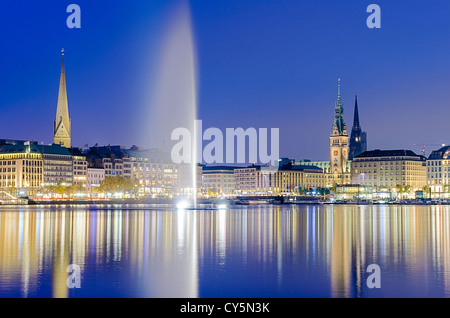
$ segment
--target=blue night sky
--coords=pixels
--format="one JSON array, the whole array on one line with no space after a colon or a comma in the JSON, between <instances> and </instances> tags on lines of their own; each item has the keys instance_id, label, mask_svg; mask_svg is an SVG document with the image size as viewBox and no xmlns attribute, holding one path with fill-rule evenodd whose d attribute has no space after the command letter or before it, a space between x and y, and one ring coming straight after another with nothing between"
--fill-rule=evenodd
<instances>
[{"instance_id":1,"label":"blue night sky","mask_svg":"<svg viewBox=\"0 0 450 318\"><path fill-rule=\"evenodd\" d=\"M327 160L329 156L329 135L333 120L333 109L337 92L337 77L341 78L345 120L350 132L353 119L354 93L358 94L361 127L368 133L368 148L408 148L418 153L415 143L437 144L450 142L448 119L450 115L450 4L448 0L421 1L345 0L192 0L190 4L197 56L199 117L205 127L280 128L280 155L300 159ZM73 0L69 1L3 1L0 13L1 47L0 72L0 138L31 139L48 143L52 142L53 124L56 108L61 61L60 50L64 46L70 116L72 120L72 142L75 146L113 144L149 146L146 141L152 137L139 134L152 76L155 72L157 55L167 21L179 2L166 0L100 1ZM382 29L368 29L366 8L372 2L381 6ZM66 7L74 2L81 7L81 29L68 29Z\"/></svg>"}]
</instances>

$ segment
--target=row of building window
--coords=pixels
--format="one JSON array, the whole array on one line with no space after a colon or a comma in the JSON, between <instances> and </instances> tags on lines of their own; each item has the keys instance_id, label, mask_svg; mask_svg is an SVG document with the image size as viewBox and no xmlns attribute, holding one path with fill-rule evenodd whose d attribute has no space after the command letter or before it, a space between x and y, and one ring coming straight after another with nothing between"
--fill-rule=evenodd
<instances>
[{"instance_id":1,"label":"row of building window","mask_svg":"<svg viewBox=\"0 0 450 318\"><path fill-rule=\"evenodd\" d=\"M0 165L12 165L10 164L15 165L16 163L16 161L0 161Z\"/></svg>"},{"instance_id":2,"label":"row of building window","mask_svg":"<svg viewBox=\"0 0 450 318\"><path fill-rule=\"evenodd\" d=\"M441 161L427 161L427 166L441 166Z\"/></svg>"},{"instance_id":3,"label":"row of building window","mask_svg":"<svg viewBox=\"0 0 450 318\"><path fill-rule=\"evenodd\" d=\"M442 173L435 173L437 174L432 173L428 173L427 177L431 179L436 178L442 178ZM445 173L444 174L444 178L445 178L449 177L450 179L450 172L449 174Z\"/></svg>"},{"instance_id":4,"label":"row of building window","mask_svg":"<svg viewBox=\"0 0 450 318\"><path fill-rule=\"evenodd\" d=\"M442 167L428 167L427 170L429 172L440 172L442 171L441 168ZM449 167L445 167L444 166L443 171L449 171L450 173L450 166Z\"/></svg>"},{"instance_id":5,"label":"row of building window","mask_svg":"<svg viewBox=\"0 0 450 318\"><path fill-rule=\"evenodd\" d=\"M5 172L3 173L8 172L14 172L16 171L15 167L11 168L0 168L0 172Z\"/></svg>"}]
</instances>

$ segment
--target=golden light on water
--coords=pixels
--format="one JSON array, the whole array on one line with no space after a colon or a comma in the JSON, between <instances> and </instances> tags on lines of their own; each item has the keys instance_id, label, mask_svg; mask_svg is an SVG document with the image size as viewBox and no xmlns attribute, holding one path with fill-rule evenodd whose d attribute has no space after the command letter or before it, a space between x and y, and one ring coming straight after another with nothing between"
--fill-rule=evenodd
<instances>
[{"instance_id":1,"label":"golden light on water","mask_svg":"<svg viewBox=\"0 0 450 318\"><path fill-rule=\"evenodd\" d=\"M450 296L450 207L444 206L365 206L361 207L315 206L304 208L272 206L210 211L170 210L150 208L134 209L100 206L98 210L89 210L84 207L42 207L13 208L0 212L0 295L13 291L20 292L20 297L34 296L47 285L51 287L46 297L70 297L88 292L99 297L113 292L123 296L136 297L199 297L203 286L208 285L210 276L227 273L232 276L221 283L230 287L245 283L246 277L255 275L262 287L269 283L274 292L284 288L309 290L312 297L317 291L317 281L334 297L363 297L368 295L366 284L366 267L373 263L380 264L383 271L381 291L399 290L404 293L419 293L426 288L441 288L444 295ZM82 287L79 291L68 289L66 283L68 275L66 271L69 264L78 264L82 271ZM439 285L433 287L432 277L440 277ZM246 274L235 282L231 277ZM217 270L210 273L211 266Z\"/></svg>"}]
</instances>

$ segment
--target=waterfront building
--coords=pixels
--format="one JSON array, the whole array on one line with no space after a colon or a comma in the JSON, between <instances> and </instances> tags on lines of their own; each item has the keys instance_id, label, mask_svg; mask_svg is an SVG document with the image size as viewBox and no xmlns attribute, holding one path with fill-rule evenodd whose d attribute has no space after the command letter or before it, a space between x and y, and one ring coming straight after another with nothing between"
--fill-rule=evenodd
<instances>
[{"instance_id":1,"label":"waterfront building","mask_svg":"<svg viewBox=\"0 0 450 318\"><path fill-rule=\"evenodd\" d=\"M66 86L65 70L64 65L64 49L62 52L62 63L59 89L57 107L56 116L54 122L54 144L57 144L67 148L71 148L71 122L69 117L68 102Z\"/></svg>"},{"instance_id":2,"label":"waterfront building","mask_svg":"<svg viewBox=\"0 0 450 318\"><path fill-rule=\"evenodd\" d=\"M234 194L235 186L235 176L234 171L235 167L229 166L204 166L202 172L202 183L203 193L207 194L223 196L229 196Z\"/></svg>"},{"instance_id":3,"label":"waterfront building","mask_svg":"<svg viewBox=\"0 0 450 318\"><path fill-rule=\"evenodd\" d=\"M192 194L193 182L193 168L192 164L179 164L175 166L178 167L178 185L176 193L182 195L188 195L188 196ZM202 192L202 177L203 165L197 163L196 168L196 191L197 195Z\"/></svg>"},{"instance_id":4,"label":"waterfront building","mask_svg":"<svg viewBox=\"0 0 450 318\"><path fill-rule=\"evenodd\" d=\"M170 153L164 152L158 149L146 149L134 146L129 149L123 146L97 146L89 148L86 152L86 157L90 168L99 168L104 170L105 177L121 176L135 180L139 186L138 193L142 195L161 195L166 196L178 194L187 194L192 192L192 165L182 164L175 164L171 159ZM201 167L197 167L197 187L201 188Z\"/></svg>"},{"instance_id":5,"label":"waterfront building","mask_svg":"<svg viewBox=\"0 0 450 318\"><path fill-rule=\"evenodd\" d=\"M330 137L330 171L332 183L334 185L340 185L350 183L350 171L347 170L348 155L348 141L349 139L344 119L343 111L344 111L340 93L341 93L340 82L339 78L338 87L338 95L334 110L334 120Z\"/></svg>"},{"instance_id":6,"label":"waterfront building","mask_svg":"<svg viewBox=\"0 0 450 318\"><path fill-rule=\"evenodd\" d=\"M120 176L126 177L130 178L132 176L131 169L131 162L130 157L126 150L126 147L122 146L97 146L91 147L86 151L86 159L90 167L102 167L105 171L105 177Z\"/></svg>"},{"instance_id":7,"label":"waterfront building","mask_svg":"<svg viewBox=\"0 0 450 318\"><path fill-rule=\"evenodd\" d=\"M139 193L143 194L162 195L170 195L174 194L178 191L179 183L179 175L180 169L178 164L173 163L170 154L157 149L144 149L133 145L131 148L125 150L130 159L131 169L131 177L137 180L140 186Z\"/></svg>"},{"instance_id":8,"label":"waterfront building","mask_svg":"<svg viewBox=\"0 0 450 318\"><path fill-rule=\"evenodd\" d=\"M32 195L37 193L44 181L43 164L43 158L42 153L37 144L24 142L23 144L5 144L0 147L0 189L12 195L16 195L20 192L24 195Z\"/></svg>"},{"instance_id":9,"label":"waterfront building","mask_svg":"<svg viewBox=\"0 0 450 318\"><path fill-rule=\"evenodd\" d=\"M73 183L76 187L78 192L86 192L88 183L87 180L87 162L85 154L78 148L69 148L72 155L73 163Z\"/></svg>"},{"instance_id":10,"label":"waterfront building","mask_svg":"<svg viewBox=\"0 0 450 318\"><path fill-rule=\"evenodd\" d=\"M43 164L44 181L43 186L55 186L59 184L65 186L71 186L73 183L73 162L72 155L68 148L62 146L60 145L55 144L51 145L36 145L42 154L44 163Z\"/></svg>"},{"instance_id":11,"label":"waterfront building","mask_svg":"<svg viewBox=\"0 0 450 318\"><path fill-rule=\"evenodd\" d=\"M30 194L35 194L40 187L50 186L60 184L66 186L72 185L73 181L73 168L72 155L67 148L62 147L59 145L39 145L35 142L25 142L23 143L2 145L0 148L1 173L0 178L2 187L10 189L14 188L14 192L21 191Z\"/></svg>"},{"instance_id":12,"label":"waterfront building","mask_svg":"<svg viewBox=\"0 0 450 318\"><path fill-rule=\"evenodd\" d=\"M105 172L104 168L98 167L89 167L88 166L87 171L86 193L90 195L91 197L93 196L97 196L96 194L96 190L105 179Z\"/></svg>"},{"instance_id":13,"label":"waterfront building","mask_svg":"<svg viewBox=\"0 0 450 318\"><path fill-rule=\"evenodd\" d=\"M253 165L246 167L237 168L234 170L235 178L235 194L243 194L245 195L250 194L261 194L258 187L259 183L258 181L260 176L261 166L253 164Z\"/></svg>"},{"instance_id":14,"label":"waterfront building","mask_svg":"<svg viewBox=\"0 0 450 318\"><path fill-rule=\"evenodd\" d=\"M302 165L292 159L283 158L279 160L279 167L254 165L247 167L239 168L235 168L236 194L255 195L285 195L283 194L294 195L305 194L318 188L326 188L329 183L329 175L323 172L321 168L309 165Z\"/></svg>"},{"instance_id":15,"label":"waterfront building","mask_svg":"<svg viewBox=\"0 0 450 318\"><path fill-rule=\"evenodd\" d=\"M352 183L361 185L370 186L376 188L386 188L387 191L394 192L401 187L401 189L409 189L409 191L421 191L427 182L426 165L426 158L416 154L410 150L380 150L378 149L364 152L353 159L351 166Z\"/></svg>"},{"instance_id":16,"label":"waterfront building","mask_svg":"<svg viewBox=\"0 0 450 318\"><path fill-rule=\"evenodd\" d=\"M324 173L322 169L312 166L306 166L293 163L290 163L285 165L281 166L276 169L262 169L258 174L258 181L259 191L266 194L278 195L305 194L318 188L326 188L328 183L328 175Z\"/></svg>"},{"instance_id":17,"label":"waterfront building","mask_svg":"<svg viewBox=\"0 0 450 318\"><path fill-rule=\"evenodd\" d=\"M349 160L352 160L356 156L367 150L367 137L366 132L362 131L359 120L358 103L357 97L355 94L355 99L354 118L353 125L350 138L349 149Z\"/></svg>"},{"instance_id":18,"label":"waterfront building","mask_svg":"<svg viewBox=\"0 0 450 318\"><path fill-rule=\"evenodd\" d=\"M426 163L427 175L427 184L429 193L432 198L448 198L450 190L450 146L445 146L441 148L432 152L428 158Z\"/></svg>"}]
</instances>

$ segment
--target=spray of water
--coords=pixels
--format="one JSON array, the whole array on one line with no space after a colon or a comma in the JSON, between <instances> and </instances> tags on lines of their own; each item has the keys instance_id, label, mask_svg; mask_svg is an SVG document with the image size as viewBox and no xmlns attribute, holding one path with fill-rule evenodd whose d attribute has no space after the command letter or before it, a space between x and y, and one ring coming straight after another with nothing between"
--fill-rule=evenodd
<instances>
[{"instance_id":1,"label":"spray of water","mask_svg":"<svg viewBox=\"0 0 450 318\"><path fill-rule=\"evenodd\" d=\"M158 61L158 71L155 75L151 106L152 112L148 132L153 142L159 148L169 152L174 143L170 139L172 131L176 128L181 127L188 128L192 135L192 157L190 170L191 172L189 189L186 189L188 196L192 198L195 207L197 203L197 146L195 123L197 116L197 89L195 48L189 6L187 1L182 1L167 25L163 38L162 48Z\"/></svg>"}]
</instances>

